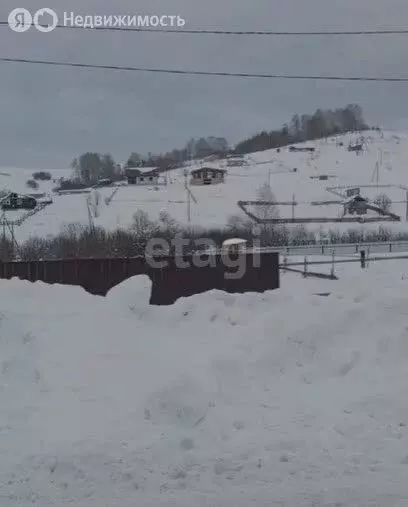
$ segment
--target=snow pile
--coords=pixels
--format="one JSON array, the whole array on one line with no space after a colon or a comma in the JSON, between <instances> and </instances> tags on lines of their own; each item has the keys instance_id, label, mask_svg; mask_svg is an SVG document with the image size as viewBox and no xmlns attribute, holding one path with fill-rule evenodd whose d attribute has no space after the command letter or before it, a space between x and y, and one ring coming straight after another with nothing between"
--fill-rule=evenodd
<instances>
[{"instance_id":1,"label":"snow pile","mask_svg":"<svg viewBox=\"0 0 408 507\"><path fill-rule=\"evenodd\" d=\"M401 274L402 264L383 263L365 272L345 274L340 282L314 281L285 275L283 289L263 294L228 295L215 291L184 300L165 308L147 306L148 279L135 278L112 290L106 298L91 296L79 288L10 281L0 281L1 318L0 323L0 506L62 505L70 502L78 507L123 506L215 506L282 505L395 506L408 497L406 478L408 462L408 416L406 372L408 365L408 309L406 304L407 280ZM327 298L313 294L331 292Z\"/></svg>"}]
</instances>

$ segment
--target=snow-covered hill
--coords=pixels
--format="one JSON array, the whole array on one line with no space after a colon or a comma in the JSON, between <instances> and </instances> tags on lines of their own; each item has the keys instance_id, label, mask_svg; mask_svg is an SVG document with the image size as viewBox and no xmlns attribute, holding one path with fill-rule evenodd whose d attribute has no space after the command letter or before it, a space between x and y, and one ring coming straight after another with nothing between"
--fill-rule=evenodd
<instances>
[{"instance_id":1,"label":"snow-covered hill","mask_svg":"<svg viewBox=\"0 0 408 507\"><path fill-rule=\"evenodd\" d=\"M347 151L348 143L355 143L359 136L352 134L306 143L316 149L315 153L291 152L288 147L278 150L270 150L244 156L248 165L240 167L229 167L225 184L192 187L197 203L191 202L191 226L223 227L233 215L245 217L237 205L238 200L255 200L260 185L269 182L277 201L291 201L294 197L298 204L295 208L295 217L340 217L344 209L338 204L313 206L312 201L339 201L338 193L344 193L344 187L360 186L362 196L372 199L384 191L393 201L391 211L402 217L402 222L386 225L396 230L406 229L406 220L408 173L406 163L408 156L408 133L370 131L364 133L365 143L362 155ZM182 170L176 170L169 173L169 185L155 188L147 186L140 187L132 186L121 188L107 207L103 201L112 192L108 189L100 190L102 202L95 223L109 229L130 226L135 211L144 210L153 221L158 218L161 211L165 211L182 224L187 224L187 201ZM55 203L31 218L15 231L17 239L21 240L33 235L45 236L58 233L62 225L71 222L88 223L87 209L84 195L63 195L55 198ZM12 176L0 176L0 188L6 186L17 191L23 191L30 172L10 169L5 171ZM291 206L279 206L279 216L289 218L293 215ZM322 180L317 177L328 175L328 180ZM58 177L63 173L53 172L53 177ZM335 227L330 223L325 225L325 229ZM211 165L225 167L224 162ZM344 230L351 224L340 224ZM193 163L191 168L199 167L199 163ZM338 187L331 192L327 187ZM378 162L378 179L375 171ZM379 227L375 224L364 227ZM308 227L316 229L316 224ZM339 230L339 223L334 226ZM45 189L42 183L40 190Z\"/></svg>"}]
</instances>

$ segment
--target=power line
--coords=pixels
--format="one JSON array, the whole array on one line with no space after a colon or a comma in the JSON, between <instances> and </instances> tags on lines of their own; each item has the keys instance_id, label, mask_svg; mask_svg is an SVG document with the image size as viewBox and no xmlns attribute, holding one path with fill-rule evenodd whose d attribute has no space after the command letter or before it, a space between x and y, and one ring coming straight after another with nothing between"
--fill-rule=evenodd
<instances>
[{"instance_id":1,"label":"power line","mask_svg":"<svg viewBox=\"0 0 408 507\"><path fill-rule=\"evenodd\" d=\"M337 36L394 35L408 35L408 29L370 30L346 31L341 30L335 31L257 31L244 31L222 30L192 29L168 28L144 28L130 27L126 28L116 27L97 27L69 25L57 25L56 28L101 31L126 32L153 33L175 33L180 34L223 35L246 36ZM8 21L0 21L0 27L9 26Z\"/></svg>"},{"instance_id":2,"label":"power line","mask_svg":"<svg viewBox=\"0 0 408 507\"><path fill-rule=\"evenodd\" d=\"M18 63L66 67L106 70L118 71L139 72L168 74L187 75L210 76L221 76L226 77L249 78L277 79L294 80L321 80L332 81L395 82L408 82L408 77L380 77L358 76L342 76L302 75L269 74L247 73L220 72L184 70L155 68L147 68L127 66L106 65L65 62L41 60L10 58L0 58L0 62L11 63Z\"/></svg>"}]
</instances>

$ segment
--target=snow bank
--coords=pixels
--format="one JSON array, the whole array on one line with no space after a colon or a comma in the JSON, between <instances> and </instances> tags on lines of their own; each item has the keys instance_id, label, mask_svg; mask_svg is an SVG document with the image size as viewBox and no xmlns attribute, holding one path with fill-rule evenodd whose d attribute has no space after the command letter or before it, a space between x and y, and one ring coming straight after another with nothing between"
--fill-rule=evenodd
<instances>
[{"instance_id":1,"label":"snow bank","mask_svg":"<svg viewBox=\"0 0 408 507\"><path fill-rule=\"evenodd\" d=\"M149 280L137 277L112 290L106 298L90 296L81 289L16 281L0 282L0 455L0 506L62 505L70 502L79 507L144 505L211 506L285 505L394 506L408 495L406 480L408 457L408 414L406 378L408 363L408 310L406 302L407 280L402 276L403 264L382 263L365 272L349 270L339 282L304 280L294 275L284 275L281 290L261 294L229 295L216 291L178 301L173 307L146 307ZM313 294L329 291L328 298Z\"/></svg>"}]
</instances>

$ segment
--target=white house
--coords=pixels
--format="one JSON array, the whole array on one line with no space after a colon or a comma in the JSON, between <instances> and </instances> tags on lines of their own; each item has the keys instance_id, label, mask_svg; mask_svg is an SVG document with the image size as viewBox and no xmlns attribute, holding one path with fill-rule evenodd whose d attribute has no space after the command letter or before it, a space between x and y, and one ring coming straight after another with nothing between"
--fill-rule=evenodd
<instances>
[{"instance_id":1,"label":"white house","mask_svg":"<svg viewBox=\"0 0 408 507\"><path fill-rule=\"evenodd\" d=\"M230 253L235 254L244 252L246 250L247 242L247 241L241 238L230 238L232 239L225 240L222 244L222 249L221 249L223 253Z\"/></svg>"},{"instance_id":2,"label":"white house","mask_svg":"<svg viewBox=\"0 0 408 507\"><path fill-rule=\"evenodd\" d=\"M226 163L228 167L237 167L247 165L247 163L243 155L241 154L237 154L235 155L231 155L227 156L227 163Z\"/></svg>"}]
</instances>

